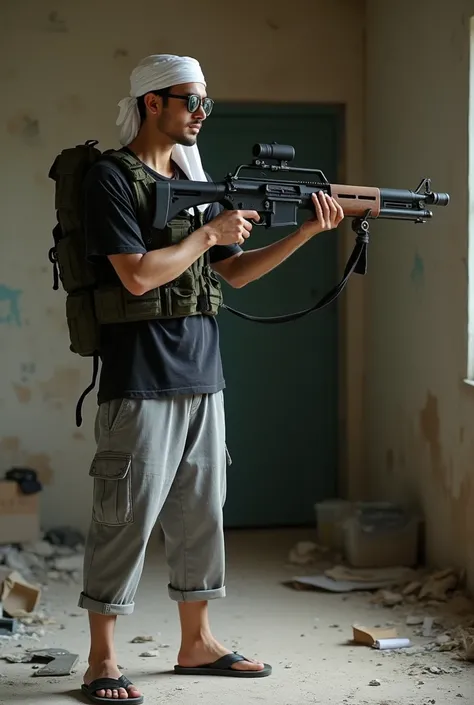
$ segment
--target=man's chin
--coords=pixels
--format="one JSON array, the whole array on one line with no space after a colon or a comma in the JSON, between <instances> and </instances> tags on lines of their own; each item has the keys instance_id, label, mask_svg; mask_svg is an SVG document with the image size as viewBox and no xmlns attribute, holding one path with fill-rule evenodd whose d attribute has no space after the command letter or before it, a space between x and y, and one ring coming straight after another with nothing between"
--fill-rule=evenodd
<instances>
[{"instance_id":1,"label":"man's chin","mask_svg":"<svg viewBox=\"0 0 474 705\"><path fill-rule=\"evenodd\" d=\"M179 141L178 139L178 144L190 147L195 145L197 141L197 135L190 135L188 136L183 136Z\"/></svg>"}]
</instances>

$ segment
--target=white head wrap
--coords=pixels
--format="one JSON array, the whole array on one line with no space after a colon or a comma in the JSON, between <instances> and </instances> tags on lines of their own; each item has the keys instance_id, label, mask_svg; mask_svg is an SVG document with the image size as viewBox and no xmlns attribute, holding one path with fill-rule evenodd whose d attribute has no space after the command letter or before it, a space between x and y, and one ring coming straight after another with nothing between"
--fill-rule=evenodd
<instances>
[{"instance_id":1,"label":"white head wrap","mask_svg":"<svg viewBox=\"0 0 474 705\"><path fill-rule=\"evenodd\" d=\"M158 90L183 83L198 82L207 85L200 65L196 59L190 57L162 54L149 56L142 60L132 72L130 79L130 95L118 103L120 110L116 123L120 128L120 141L122 145L127 145L137 136L140 126L140 118L137 106L137 97L154 90ZM201 181L207 181L202 165L198 147L194 145L190 147L176 144L172 152L172 158L184 172L190 180ZM204 204L198 208L203 211L207 206Z\"/></svg>"}]
</instances>

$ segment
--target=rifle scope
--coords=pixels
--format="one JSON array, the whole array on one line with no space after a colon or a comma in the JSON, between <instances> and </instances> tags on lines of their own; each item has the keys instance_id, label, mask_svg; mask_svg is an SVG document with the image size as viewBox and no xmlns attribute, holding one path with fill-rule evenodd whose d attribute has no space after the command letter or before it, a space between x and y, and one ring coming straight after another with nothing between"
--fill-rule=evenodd
<instances>
[{"instance_id":1,"label":"rifle scope","mask_svg":"<svg viewBox=\"0 0 474 705\"><path fill-rule=\"evenodd\" d=\"M253 146L253 156L259 158L276 159L274 160L290 161L294 159L295 155L295 150L293 146L274 143L269 144L263 143L258 143Z\"/></svg>"}]
</instances>

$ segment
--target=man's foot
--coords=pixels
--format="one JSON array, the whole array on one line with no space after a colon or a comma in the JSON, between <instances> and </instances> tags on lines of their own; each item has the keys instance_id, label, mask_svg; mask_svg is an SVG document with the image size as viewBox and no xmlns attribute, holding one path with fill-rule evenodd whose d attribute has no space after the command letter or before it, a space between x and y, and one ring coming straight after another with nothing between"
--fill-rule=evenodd
<instances>
[{"instance_id":1,"label":"man's foot","mask_svg":"<svg viewBox=\"0 0 474 705\"><path fill-rule=\"evenodd\" d=\"M104 661L98 664L94 664L90 665L84 676L84 683L87 687L95 680L103 678L108 678L117 679L122 676L115 662L109 661ZM102 690L98 690L93 694L98 697L113 699L121 699L138 698L142 696L140 692L135 686L131 685L126 689L124 688Z\"/></svg>"},{"instance_id":2,"label":"man's foot","mask_svg":"<svg viewBox=\"0 0 474 705\"><path fill-rule=\"evenodd\" d=\"M198 667L213 663L224 656L233 653L210 636L195 642L192 646L181 647L177 662L179 666L189 668ZM265 664L254 660L244 660L231 664L232 670L247 671L260 671L265 668Z\"/></svg>"}]
</instances>

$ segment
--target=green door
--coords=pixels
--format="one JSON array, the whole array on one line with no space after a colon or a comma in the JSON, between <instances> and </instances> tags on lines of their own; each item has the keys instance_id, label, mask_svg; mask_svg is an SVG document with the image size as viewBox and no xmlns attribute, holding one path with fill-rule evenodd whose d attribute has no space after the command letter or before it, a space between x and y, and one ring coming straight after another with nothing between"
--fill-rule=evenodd
<instances>
[{"instance_id":1,"label":"green door","mask_svg":"<svg viewBox=\"0 0 474 705\"><path fill-rule=\"evenodd\" d=\"M314 522L314 503L337 493L338 391L338 305L337 301L326 308L294 322L270 325L243 320L225 310L219 314L221 346L226 384L227 443L233 462L229 469L225 522L227 527L261 527L299 525ZM321 168L330 181L336 181L341 123L338 109L320 106L226 104L217 106L201 132L199 142L204 168L216 182L240 164L252 161L252 145L257 142L275 142L294 145L296 153L294 165ZM238 290L223 283L226 303L238 310L257 315L278 315L306 308L314 303L336 283L339 272L337 266L337 234L333 231L316 237L265 277ZM290 233L290 228L266 229L255 227L244 249L260 248Z\"/></svg>"}]
</instances>

